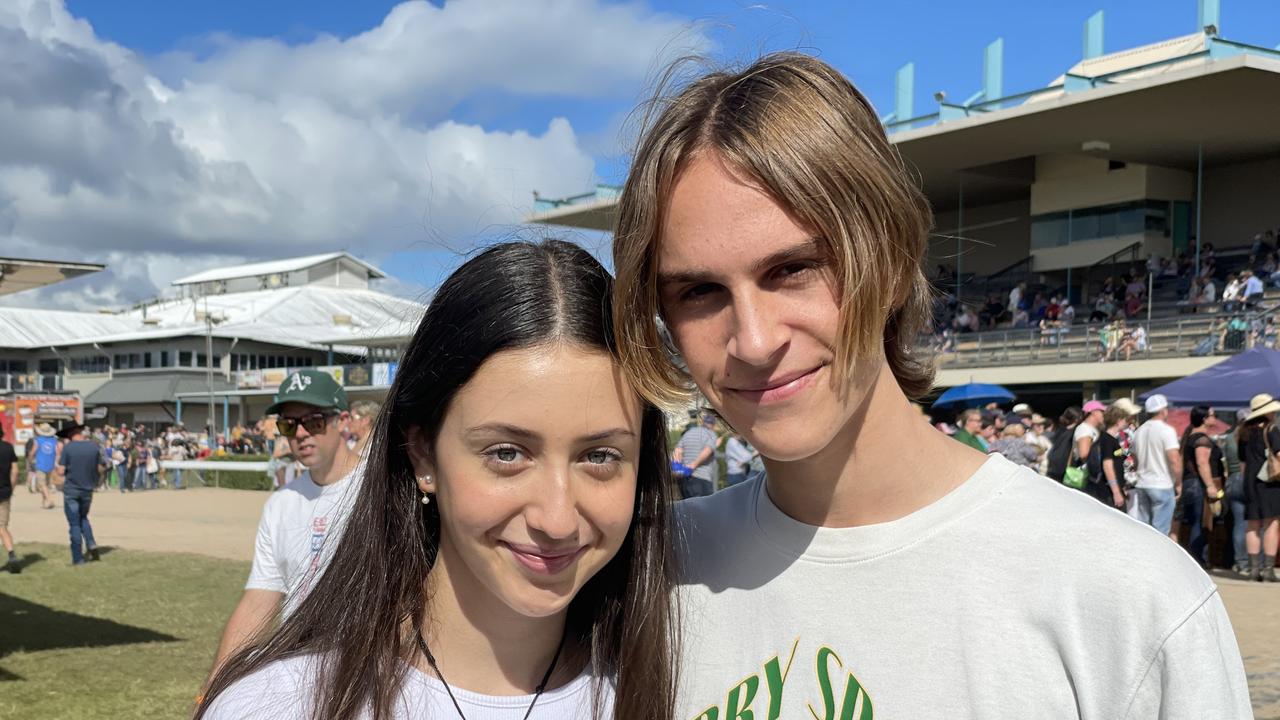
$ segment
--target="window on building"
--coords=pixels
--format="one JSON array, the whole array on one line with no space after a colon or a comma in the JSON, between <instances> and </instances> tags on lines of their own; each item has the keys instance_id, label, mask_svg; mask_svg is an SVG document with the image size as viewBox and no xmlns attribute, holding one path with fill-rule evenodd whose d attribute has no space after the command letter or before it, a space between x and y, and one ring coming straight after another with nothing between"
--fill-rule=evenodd
<instances>
[{"instance_id":1,"label":"window on building","mask_svg":"<svg viewBox=\"0 0 1280 720\"><path fill-rule=\"evenodd\" d=\"M208 356L204 353L198 353L196 357L196 367L203 368L207 366Z\"/></svg>"},{"instance_id":2,"label":"window on building","mask_svg":"<svg viewBox=\"0 0 1280 720\"><path fill-rule=\"evenodd\" d=\"M190 351L179 351L179 367L191 367L193 353Z\"/></svg>"},{"instance_id":3,"label":"window on building","mask_svg":"<svg viewBox=\"0 0 1280 720\"><path fill-rule=\"evenodd\" d=\"M160 357L160 367L170 367L170 355L169 351L160 351L159 355Z\"/></svg>"}]
</instances>

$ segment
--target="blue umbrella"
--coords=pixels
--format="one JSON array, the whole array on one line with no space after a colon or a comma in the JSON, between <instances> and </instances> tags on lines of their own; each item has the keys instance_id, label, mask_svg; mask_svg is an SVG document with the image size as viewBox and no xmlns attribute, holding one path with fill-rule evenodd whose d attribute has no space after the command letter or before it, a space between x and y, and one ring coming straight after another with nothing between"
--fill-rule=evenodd
<instances>
[{"instance_id":1,"label":"blue umbrella","mask_svg":"<svg viewBox=\"0 0 1280 720\"><path fill-rule=\"evenodd\" d=\"M1016 397L1012 392L1000 385L980 383L970 383L953 387L944 392L933 404L933 408L976 407L988 404L993 402L1000 403L1012 401Z\"/></svg>"}]
</instances>

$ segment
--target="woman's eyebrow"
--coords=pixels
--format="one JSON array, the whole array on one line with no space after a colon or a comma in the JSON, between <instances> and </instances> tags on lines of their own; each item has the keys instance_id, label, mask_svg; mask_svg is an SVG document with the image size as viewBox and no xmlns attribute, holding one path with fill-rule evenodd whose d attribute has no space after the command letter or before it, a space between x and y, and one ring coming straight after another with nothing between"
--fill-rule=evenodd
<instances>
[{"instance_id":1,"label":"woman's eyebrow","mask_svg":"<svg viewBox=\"0 0 1280 720\"><path fill-rule=\"evenodd\" d=\"M506 423L487 423L467 428L466 433L471 434L492 434L513 436L530 440L541 439L541 435L533 430ZM588 442L597 441L613 437L634 437L635 433L630 429L623 427L614 427L591 433L577 438L578 442Z\"/></svg>"}]
</instances>

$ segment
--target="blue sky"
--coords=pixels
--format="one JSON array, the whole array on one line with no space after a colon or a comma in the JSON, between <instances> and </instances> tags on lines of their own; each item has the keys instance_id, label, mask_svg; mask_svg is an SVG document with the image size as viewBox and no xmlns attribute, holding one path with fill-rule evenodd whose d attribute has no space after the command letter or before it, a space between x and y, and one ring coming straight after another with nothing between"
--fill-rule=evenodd
<instances>
[{"instance_id":1,"label":"blue sky","mask_svg":"<svg viewBox=\"0 0 1280 720\"><path fill-rule=\"evenodd\" d=\"M964 99L980 87L983 47L997 37L1005 38L1005 93L1042 87L1081 58L1083 21L1097 10L1105 11L1105 51L1110 52L1196 31L1197 0L952 0L844 1L650 0L637 6L641 15L658 15L679 23L695 23L696 33L710 39L714 59L744 61L768 50L797 48L814 52L848 74L884 114L891 110L894 71L909 60L916 65L916 113L929 112L934 90L945 90L951 99ZM176 88L184 79L171 58L182 56L200 61L230 44L270 37L287 46L303 46L326 34L346 39L380 25L397 3L381 1L222 0L216 3L158 3L153 0L65 0L69 13L90 23L96 36L137 52L149 70ZM578 147L589 156L596 179L618 183L626 173L625 152L619 137L620 124L645 92L645 83L630 75L605 92L525 92L491 83L466 93L448 105L444 117L433 116L423 124L448 121L494 133L544 133L555 118L568 119ZM461 258L457 244L425 240L375 252L389 272L409 282L431 287ZM1280 43L1280 3L1267 0L1222 0L1221 33L1226 38L1271 47ZM473 222L477 241L509 231L509 225L490 230L481 217ZM588 172L577 175L584 191L592 180ZM356 253L367 248L356 238L349 245ZM525 189L516 187L511 192L522 203ZM403 111L412 117L419 107Z\"/></svg>"}]
</instances>

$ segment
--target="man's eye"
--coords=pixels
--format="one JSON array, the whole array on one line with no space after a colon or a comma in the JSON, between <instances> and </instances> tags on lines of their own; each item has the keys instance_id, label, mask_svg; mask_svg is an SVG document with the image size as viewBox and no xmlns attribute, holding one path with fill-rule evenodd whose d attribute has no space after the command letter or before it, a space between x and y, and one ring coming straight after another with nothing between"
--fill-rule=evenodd
<instances>
[{"instance_id":1,"label":"man's eye","mask_svg":"<svg viewBox=\"0 0 1280 720\"><path fill-rule=\"evenodd\" d=\"M682 293L680 297L681 301L696 301L703 298L712 293L716 290L716 285L709 283L702 283L689 288Z\"/></svg>"}]
</instances>

